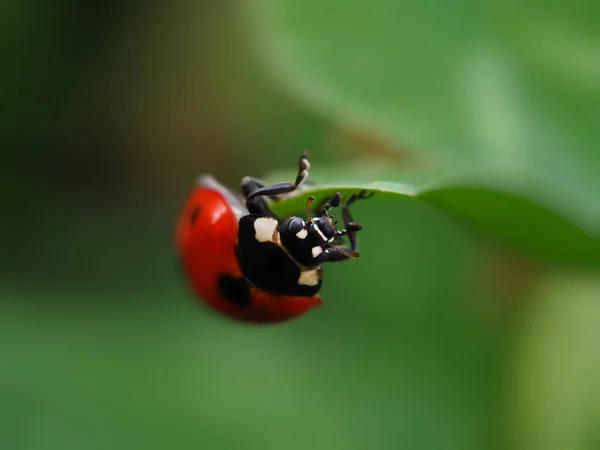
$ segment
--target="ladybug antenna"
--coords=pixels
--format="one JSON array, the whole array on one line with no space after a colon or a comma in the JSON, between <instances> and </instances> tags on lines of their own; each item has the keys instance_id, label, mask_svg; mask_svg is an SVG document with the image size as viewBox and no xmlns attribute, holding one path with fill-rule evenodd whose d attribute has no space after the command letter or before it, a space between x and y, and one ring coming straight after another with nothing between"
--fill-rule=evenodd
<instances>
[{"instance_id":1,"label":"ladybug antenna","mask_svg":"<svg viewBox=\"0 0 600 450\"><path fill-rule=\"evenodd\" d=\"M333 246L329 246L343 255L349 258L357 258L359 257L359 253L355 251L351 253L349 253L343 250L339 247Z\"/></svg>"},{"instance_id":2,"label":"ladybug antenna","mask_svg":"<svg viewBox=\"0 0 600 450\"><path fill-rule=\"evenodd\" d=\"M314 201L314 197L310 196L307 199L305 206L308 221L312 220L311 219L310 214L310 204Z\"/></svg>"}]
</instances>

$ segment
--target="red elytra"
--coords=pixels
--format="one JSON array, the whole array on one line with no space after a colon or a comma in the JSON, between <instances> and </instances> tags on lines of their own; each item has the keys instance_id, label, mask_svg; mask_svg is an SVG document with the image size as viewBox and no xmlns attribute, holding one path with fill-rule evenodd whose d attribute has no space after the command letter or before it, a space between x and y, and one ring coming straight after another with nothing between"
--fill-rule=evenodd
<instances>
[{"instance_id":1,"label":"red elytra","mask_svg":"<svg viewBox=\"0 0 600 450\"><path fill-rule=\"evenodd\" d=\"M267 323L280 322L294 318L321 304L322 300L318 295L311 297L296 297L271 294L250 285L250 305L244 306L237 305L222 294L219 288L218 278L224 273L237 278L243 278L235 253L238 231L238 216L234 211L230 202L223 193L214 188L200 184L193 189L184 206L176 227L176 245L180 255L185 273L196 295L213 309L227 316L248 322Z\"/></svg>"}]
</instances>

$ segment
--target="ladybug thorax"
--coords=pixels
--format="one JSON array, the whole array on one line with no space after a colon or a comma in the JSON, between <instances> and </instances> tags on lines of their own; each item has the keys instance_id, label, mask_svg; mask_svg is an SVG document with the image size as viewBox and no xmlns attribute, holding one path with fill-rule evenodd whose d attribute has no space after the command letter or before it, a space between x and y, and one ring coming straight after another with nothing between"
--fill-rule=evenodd
<instances>
[{"instance_id":1,"label":"ladybug thorax","mask_svg":"<svg viewBox=\"0 0 600 450\"><path fill-rule=\"evenodd\" d=\"M336 229L330 217L328 216L314 217L310 221L305 221L299 217L292 217L282 222L279 227L279 232L281 243L288 253L299 263L307 267L314 267L319 265L319 256L323 253L328 253L336 235Z\"/></svg>"}]
</instances>

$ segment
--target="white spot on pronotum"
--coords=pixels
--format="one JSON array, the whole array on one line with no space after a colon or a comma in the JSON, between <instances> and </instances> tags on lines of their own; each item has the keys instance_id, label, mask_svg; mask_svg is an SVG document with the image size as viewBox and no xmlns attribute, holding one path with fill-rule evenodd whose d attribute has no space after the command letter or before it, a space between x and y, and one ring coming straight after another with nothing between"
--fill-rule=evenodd
<instances>
[{"instance_id":1,"label":"white spot on pronotum","mask_svg":"<svg viewBox=\"0 0 600 450\"><path fill-rule=\"evenodd\" d=\"M312 254L313 258L315 258L323 252L323 250L320 246L316 246L312 248Z\"/></svg>"},{"instance_id":2,"label":"white spot on pronotum","mask_svg":"<svg viewBox=\"0 0 600 450\"><path fill-rule=\"evenodd\" d=\"M298 282L301 285L310 286L314 286L318 284L320 280L319 274L318 270L306 270L301 273Z\"/></svg>"},{"instance_id":3,"label":"white spot on pronotum","mask_svg":"<svg viewBox=\"0 0 600 450\"><path fill-rule=\"evenodd\" d=\"M325 235L322 232L316 223L313 223L313 226L314 228L324 241L327 241L327 239Z\"/></svg>"},{"instance_id":4,"label":"white spot on pronotum","mask_svg":"<svg viewBox=\"0 0 600 450\"><path fill-rule=\"evenodd\" d=\"M330 238L328 242L330 243L333 242L334 238L333 236L332 238Z\"/></svg>"},{"instance_id":5,"label":"white spot on pronotum","mask_svg":"<svg viewBox=\"0 0 600 450\"><path fill-rule=\"evenodd\" d=\"M255 237L257 241L262 242L272 242L278 223L275 219L265 217L263 218L259 218L254 221Z\"/></svg>"},{"instance_id":6,"label":"white spot on pronotum","mask_svg":"<svg viewBox=\"0 0 600 450\"><path fill-rule=\"evenodd\" d=\"M306 238L308 234L308 232L307 230L303 228L298 232L296 234L297 237L302 240Z\"/></svg>"}]
</instances>

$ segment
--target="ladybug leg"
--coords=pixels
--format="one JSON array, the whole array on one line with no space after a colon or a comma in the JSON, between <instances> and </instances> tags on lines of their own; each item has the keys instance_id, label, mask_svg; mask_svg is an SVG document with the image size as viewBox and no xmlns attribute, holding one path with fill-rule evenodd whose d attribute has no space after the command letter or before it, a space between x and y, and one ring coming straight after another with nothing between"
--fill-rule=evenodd
<instances>
[{"instance_id":1,"label":"ladybug leg","mask_svg":"<svg viewBox=\"0 0 600 450\"><path fill-rule=\"evenodd\" d=\"M294 183L282 183L266 186L259 187L255 185L256 189L254 189L250 186L247 193L245 192L247 208L252 212L252 208L262 202L257 202L260 198L266 205L266 201L260 197L272 197L290 193L298 189L303 184L307 177L310 165L307 159L309 153L305 152L300 159L298 167L298 173Z\"/></svg>"},{"instance_id":2,"label":"ladybug leg","mask_svg":"<svg viewBox=\"0 0 600 450\"><path fill-rule=\"evenodd\" d=\"M322 206L320 214L322 216L326 216L331 208L336 208L340 206L341 200L341 194L342 193L338 192Z\"/></svg>"},{"instance_id":3,"label":"ladybug leg","mask_svg":"<svg viewBox=\"0 0 600 450\"><path fill-rule=\"evenodd\" d=\"M344 204L341 211L344 224L344 229L340 230L336 233L338 237L347 236L350 242L350 247L343 245L335 245L330 247L327 251L320 254L317 260L319 264L326 262L335 262L347 260L347 259L359 257L357 232L361 230L362 226L354 221L349 208L356 200L372 198L373 193L367 195L365 190L357 194L352 194ZM332 207L339 205L339 197L337 193L332 200L327 202L323 208L323 213L325 213Z\"/></svg>"},{"instance_id":4,"label":"ladybug leg","mask_svg":"<svg viewBox=\"0 0 600 450\"><path fill-rule=\"evenodd\" d=\"M261 180L253 177L247 176L242 179L241 184L241 188L245 199L251 194L256 191L265 187L267 185ZM276 196L269 196L274 201L276 201L280 198Z\"/></svg>"},{"instance_id":5,"label":"ladybug leg","mask_svg":"<svg viewBox=\"0 0 600 450\"><path fill-rule=\"evenodd\" d=\"M241 183L241 187L244 197L245 198L254 192L267 186L262 180L253 177L247 176L242 179ZM272 195L268 196L273 202L277 202L285 199L288 196L284 195ZM312 180L306 180L303 185L311 186L315 186L316 182Z\"/></svg>"},{"instance_id":6,"label":"ladybug leg","mask_svg":"<svg viewBox=\"0 0 600 450\"><path fill-rule=\"evenodd\" d=\"M351 249L354 253L358 246L358 239L356 233L362 229L362 226L354 221L351 213L349 209L354 202L359 199L366 199L372 197L373 193L369 195L366 195L366 191L363 191L357 195L353 194L349 197L343 206L341 211L345 229L338 232L339 236L347 235L351 245Z\"/></svg>"},{"instance_id":7,"label":"ladybug leg","mask_svg":"<svg viewBox=\"0 0 600 450\"><path fill-rule=\"evenodd\" d=\"M335 262L344 261L351 258L357 258L360 256L359 252L355 251L346 246L333 246L326 250L328 251L320 254L315 260L316 263L320 265L326 262Z\"/></svg>"},{"instance_id":8,"label":"ladybug leg","mask_svg":"<svg viewBox=\"0 0 600 450\"><path fill-rule=\"evenodd\" d=\"M251 214L255 214L277 218L275 214L270 209L267 202L264 197L255 197L250 201L246 200L246 205L248 210ZM265 187L265 184L261 181L251 177L247 176L242 179L241 186L243 194L246 199L253 193Z\"/></svg>"}]
</instances>

